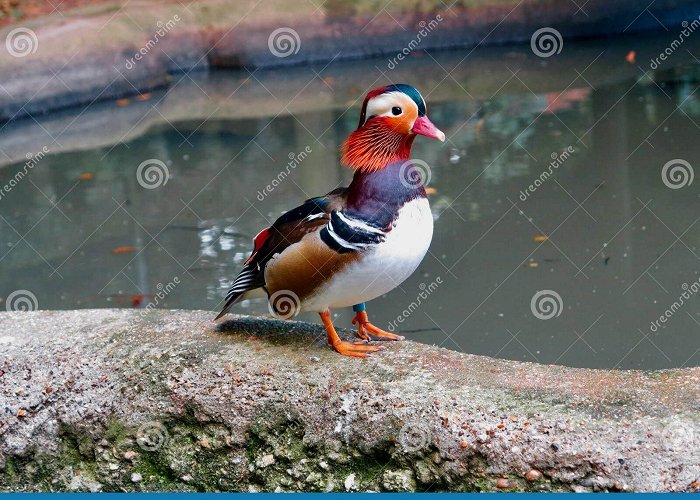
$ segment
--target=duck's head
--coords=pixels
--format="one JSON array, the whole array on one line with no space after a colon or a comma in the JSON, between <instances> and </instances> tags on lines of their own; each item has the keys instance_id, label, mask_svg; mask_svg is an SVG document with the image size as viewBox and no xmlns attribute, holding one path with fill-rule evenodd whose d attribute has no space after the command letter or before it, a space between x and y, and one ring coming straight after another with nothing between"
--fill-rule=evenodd
<instances>
[{"instance_id":1,"label":"duck's head","mask_svg":"<svg viewBox=\"0 0 700 500\"><path fill-rule=\"evenodd\" d=\"M413 141L417 134L444 141L446 136L427 118L425 101L416 88L406 84L393 84L374 89L368 93L363 103L358 127L348 138L342 146L342 163L354 169L369 172L381 169L393 162L409 159Z\"/></svg>"}]
</instances>

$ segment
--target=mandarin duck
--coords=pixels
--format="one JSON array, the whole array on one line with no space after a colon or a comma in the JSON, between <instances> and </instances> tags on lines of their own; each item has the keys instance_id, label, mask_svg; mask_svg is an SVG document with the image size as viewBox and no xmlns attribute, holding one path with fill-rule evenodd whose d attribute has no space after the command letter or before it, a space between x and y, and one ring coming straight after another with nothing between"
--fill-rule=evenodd
<instances>
[{"instance_id":1,"label":"mandarin duck","mask_svg":"<svg viewBox=\"0 0 700 500\"><path fill-rule=\"evenodd\" d=\"M420 173L409 157L416 134L444 141L445 135L427 118L425 100L414 87L404 84L394 84L378 88L368 93L363 103L358 127L342 145L341 163L355 171L349 187L335 189L324 196L308 199L301 205L283 214L269 227L261 231L254 239L252 252L228 292L225 305L217 320L229 312L233 305L244 299L266 297L272 313L288 318L302 311L318 312L326 331L328 344L339 353L355 357L363 357L382 348L366 342L370 340L403 340L401 336L380 329L368 321L365 303L394 289L412 274L425 256L432 238L433 219ZM360 341L348 342L340 339L331 320L330 309L353 306Z\"/></svg>"}]
</instances>

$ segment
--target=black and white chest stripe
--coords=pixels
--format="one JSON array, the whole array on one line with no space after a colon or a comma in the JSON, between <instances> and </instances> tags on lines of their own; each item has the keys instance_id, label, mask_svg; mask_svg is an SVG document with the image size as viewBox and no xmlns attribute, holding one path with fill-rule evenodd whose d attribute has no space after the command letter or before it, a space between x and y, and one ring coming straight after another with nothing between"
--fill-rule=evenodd
<instances>
[{"instance_id":1,"label":"black and white chest stripe","mask_svg":"<svg viewBox=\"0 0 700 500\"><path fill-rule=\"evenodd\" d=\"M340 253L354 252L362 250L382 242L386 239L387 232L368 223L360 218L350 216L346 213L336 210L331 213L331 219L327 225L321 230L320 235L322 241L332 249Z\"/></svg>"}]
</instances>

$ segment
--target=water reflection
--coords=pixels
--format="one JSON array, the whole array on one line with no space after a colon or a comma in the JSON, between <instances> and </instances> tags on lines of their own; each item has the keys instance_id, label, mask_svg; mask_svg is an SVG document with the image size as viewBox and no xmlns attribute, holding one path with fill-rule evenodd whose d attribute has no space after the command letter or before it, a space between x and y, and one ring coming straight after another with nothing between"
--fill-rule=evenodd
<instances>
[{"instance_id":1,"label":"water reflection","mask_svg":"<svg viewBox=\"0 0 700 500\"><path fill-rule=\"evenodd\" d=\"M416 73L416 85L427 90L431 118L450 138L444 147L418 139L413 155L431 165L431 203L436 218L435 237L429 254L417 273L396 291L369 304L372 321L385 326L403 316L399 329L412 339L479 354L575 366L654 368L700 364L700 301L690 299L659 329L650 326L698 276L698 192L695 184L672 190L661 181L661 167L677 157L700 166L699 66L682 65L647 74L623 66L615 78L606 55L582 79L572 70L588 66L600 49L582 46L579 63L552 74L516 52L507 71L495 57L479 56L486 75L474 73L472 61L460 62L459 54L445 55L441 62L472 66L441 85L438 75ZM34 291L41 308L144 307L168 287L158 307L207 309L218 313L225 291L250 251L251 237L285 210L304 199L349 182L350 173L338 165L338 145L356 125L356 110L341 96L362 94L338 74L377 76L373 63L328 68L342 91L315 102L302 93L293 113L259 112L240 104L245 116L238 119L234 108L225 117L193 115L158 123L138 137L121 134L125 141L47 156L0 201L1 295L20 288ZM163 161L171 174L166 185L144 190L134 174L139 163L152 158ZM542 290L557 292L559 310L550 320L539 319L530 307L533 297ZM199 85L231 89L243 78L238 72L196 76ZM306 149L311 152L260 200L258 196L285 168L290 156ZM21 167L21 162L0 170L0 185L6 185ZM238 312L268 313L265 303L243 302ZM283 94L272 74L263 80L273 93ZM571 152L548 176L541 176L563 152ZM350 326L350 311L338 311L338 325ZM256 101L274 108L278 97L269 95ZM2 132L10 135L28 125L17 123ZM153 105L165 105L166 94L151 97ZM114 112L102 104L92 113ZM141 109L151 117L156 106ZM217 104L230 107L225 95ZM62 150L57 142L48 149ZM264 94L257 86L249 92Z\"/></svg>"}]
</instances>

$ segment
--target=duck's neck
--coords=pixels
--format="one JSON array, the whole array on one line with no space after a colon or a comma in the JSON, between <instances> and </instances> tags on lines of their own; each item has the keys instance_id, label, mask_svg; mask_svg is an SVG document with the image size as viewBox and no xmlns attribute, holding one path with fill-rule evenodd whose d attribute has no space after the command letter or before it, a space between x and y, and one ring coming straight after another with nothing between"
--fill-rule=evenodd
<instances>
[{"instance_id":1,"label":"duck's neck","mask_svg":"<svg viewBox=\"0 0 700 500\"><path fill-rule=\"evenodd\" d=\"M382 169L391 163L409 160L415 135L411 134L407 135L396 131L379 120L375 120L352 132L342 147L341 163L351 168L357 172L371 173Z\"/></svg>"},{"instance_id":2,"label":"duck's neck","mask_svg":"<svg viewBox=\"0 0 700 500\"><path fill-rule=\"evenodd\" d=\"M426 194L420 173L407 158L390 163L377 171L368 172L357 170L348 189L346 210L349 214L363 219L370 224L382 228L387 228L396 220L399 210L407 203L417 198L425 198Z\"/></svg>"}]
</instances>

